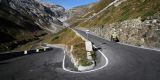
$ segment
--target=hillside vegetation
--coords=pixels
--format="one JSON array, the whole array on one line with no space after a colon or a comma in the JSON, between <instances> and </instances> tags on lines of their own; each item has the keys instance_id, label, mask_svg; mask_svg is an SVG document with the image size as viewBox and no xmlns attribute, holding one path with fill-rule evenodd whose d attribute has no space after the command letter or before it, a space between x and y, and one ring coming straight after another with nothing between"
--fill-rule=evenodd
<instances>
[{"instance_id":1,"label":"hillside vegetation","mask_svg":"<svg viewBox=\"0 0 160 80\"><path fill-rule=\"evenodd\" d=\"M89 29L93 34L106 39L109 40L113 30L118 34L117 36L122 44L123 43L124 43L142 47L159 48L160 48L160 34L159 36L160 27L159 22L160 24L160 0L100 0L100 1L96 3L91 7L90 7L88 11L80 17L77 19L81 19L81 21L79 21L76 23L71 23L71 27L81 27Z\"/></svg>"},{"instance_id":2,"label":"hillside vegetation","mask_svg":"<svg viewBox=\"0 0 160 80\"><path fill-rule=\"evenodd\" d=\"M86 58L86 53L84 41L73 32L73 31L69 29L65 29L55 34L46 35L43 39L44 44L45 43L54 44L60 44L67 45L68 49L71 49L71 46L73 46L73 50L72 54L78 59L79 58Z\"/></svg>"},{"instance_id":3,"label":"hillside vegetation","mask_svg":"<svg viewBox=\"0 0 160 80\"><path fill-rule=\"evenodd\" d=\"M67 11L69 14L70 15L66 22L70 24L70 27L74 26L73 27L77 25L85 19L86 18L81 16L85 16L87 12L88 13L90 10L90 9L95 3L92 4L89 4L75 7Z\"/></svg>"},{"instance_id":4,"label":"hillside vegetation","mask_svg":"<svg viewBox=\"0 0 160 80\"><path fill-rule=\"evenodd\" d=\"M86 20L83 20L79 26L84 27L91 27L101 25L108 24L116 22L121 22L125 20L138 18L139 17L143 18L141 19L148 17L146 16L151 16L160 11L160 1L158 0L127 0L123 2L117 6L113 5L98 15L92 18L85 22L82 22ZM86 13L86 14L90 13L90 14L86 16L84 16L89 18L89 16L93 15L95 12L95 14L104 8L110 3L115 0L101 0L100 2L96 4L91 8L90 12Z\"/></svg>"},{"instance_id":5,"label":"hillside vegetation","mask_svg":"<svg viewBox=\"0 0 160 80\"><path fill-rule=\"evenodd\" d=\"M55 34L45 35L47 36L43 37L41 42L46 43L52 44L56 44L65 45L67 48L69 52L68 56L69 54L70 58L72 54L75 60L76 58L76 62L77 60L79 64L83 65L90 65L90 62L88 61L87 57L87 53L85 47L85 42L80 38L82 37L77 36L71 29L65 28L67 29L62 30L59 32ZM89 62L89 64L87 63Z\"/></svg>"}]
</instances>

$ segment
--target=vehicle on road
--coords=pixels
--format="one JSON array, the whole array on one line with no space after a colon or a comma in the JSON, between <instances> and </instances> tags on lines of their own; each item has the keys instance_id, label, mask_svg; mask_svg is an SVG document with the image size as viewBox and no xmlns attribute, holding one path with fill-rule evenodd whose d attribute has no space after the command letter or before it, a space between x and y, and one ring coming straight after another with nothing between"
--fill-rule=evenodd
<instances>
[{"instance_id":1,"label":"vehicle on road","mask_svg":"<svg viewBox=\"0 0 160 80\"><path fill-rule=\"evenodd\" d=\"M111 35L111 41L115 42L119 42L118 36L116 32L112 32L114 33Z\"/></svg>"}]
</instances>

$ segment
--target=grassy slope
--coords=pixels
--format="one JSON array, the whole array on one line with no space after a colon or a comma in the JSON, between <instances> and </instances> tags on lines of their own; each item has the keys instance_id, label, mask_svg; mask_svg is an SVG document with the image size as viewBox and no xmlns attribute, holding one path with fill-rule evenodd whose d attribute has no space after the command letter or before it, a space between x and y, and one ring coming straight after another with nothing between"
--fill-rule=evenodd
<instances>
[{"instance_id":1,"label":"grassy slope","mask_svg":"<svg viewBox=\"0 0 160 80\"><path fill-rule=\"evenodd\" d=\"M59 32L55 34L46 35L46 36L42 38L42 42L44 43L55 44L60 44L67 45L68 49L71 49L71 46L73 46L73 51L71 53L74 57L77 61L78 59L78 63L83 66L88 66L94 63L92 63L92 62L87 59L87 55L86 52L87 54L85 47L85 42L71 30L69 29L65 29L63 30L62 30Z\"/></svg>"},{"instance_id":2,"label":"grassy slope","mask_svg":"<svg viewBox=\"0 0 160 80\"><path fill-rule=\"evenodd\" d=\"M79 24L84 21L95 13L99 12L101 10L107 5L113 1L114 0L101 0L100 2L96 3L94 3L87 5L80 7L82 6L79 6L76 8L73 9L79 10L80 9L84 11L83 14L77 15L76 15L70 19L66 21L71 24L70 27L74 27L78 25ZM80 19L82 20L79 20Z\"/></svg>"},{"instance_id":3,"label":"grassy slope","mask_svg":"<svg viewBox=\"0 0 160 80\"><path fill-rule=\"evenodd\" d=\"M70 27L74 27L79 24L79 23L83 21L83 19L87 18L85 16L86 14L84 13L90 12L90 8L96 3L92 3L92 4L83 5L81 6L75 7L70 10L69 11L70 15L74 16L72 17L66 21L66 22L70 24ZM82 18L82 16L83 16L83 17Z\"/></svg>"},{"instance_id":4,"label":"grassy slope","mask_svg":"<svg viewBox=\"0 0 160 80\"><path fill-rule=\"evenodd\" d=\"M73 56L77 58L78 59L86 59L86 53L84 41L73 32L73 31L69 29L65 29L55 34L50 34L45 36L42 40L43 43L56 44L61 44L68 45L66 46L70 49L72 45L73 47L73 53L72 51Z\"/></svg>"},{"instance_id":5,"label":"grassy slope","mask_svg":"<svg viewBox=\"0 0 160 80\"><path fill-rule=\"evenodd\" d=\"M80 24L81 27L89 27L101 25L108 24L116 22L120 22L128 19L132 19L140 17L145 18L147 16L151 16L157 12L160 11L160 1L158 0L126 0L128 1L124 2L117 7L115 7L113 6L106 10L104 12L90 20L86 22ZM104 8L105 7L107 3L111 3L109 2L114 0L101 0L101 2L96 5L92 8L95 12L97 12ZM89 14L91 14L95 13L93 12L91 13Z\"/></svg>"},{"instance_id":6,"label":"grassy slope","mask_svg":"<svg viewBox=\"0 0 160 80\"><path fill-rule=\"evenodd\" d=\"M32 44L36 45L40 45L40 43L44 43L55 44L60 44L67 45L67 46L70 50L72 45L73 47L72 55L73 53L73 55L76 59L86 61L87 59L86 60L86 55L85 44L83 40L75 34L72 30L68 29L63 29L65 30L62 30L59 32L55 34L53 34L51 33L44 36L42 36L41 35L40 40L36 40L32 42L30 42L20 46L13 51L20 51L29 50L31 49L33 45ZM82 64L85 64L83 61ZM37 42L39 43L36 43Z\"/></svg>"}]
</instances>

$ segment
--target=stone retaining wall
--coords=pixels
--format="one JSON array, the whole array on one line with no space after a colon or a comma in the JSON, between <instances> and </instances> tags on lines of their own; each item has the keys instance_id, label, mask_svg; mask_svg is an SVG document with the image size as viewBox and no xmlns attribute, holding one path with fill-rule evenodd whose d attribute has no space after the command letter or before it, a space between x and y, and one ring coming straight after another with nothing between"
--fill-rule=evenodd
<instances>
[{"instance_id":1,"label":"stone retaining wall","mask_svg":"<svg viewBox=\"0 0 160 80\"><path fill-rule=\"evenodd\" d=\"M147 47L154 48L160 48L160 18L156 17L157 18L150 18L142 22L140 18L137 19L127 20L123 22L115 23L108 25L103 25L95 27L93 27L89 28L90 32L95 35L106 39L109 40L110 40L110 37L113 31L114 28L117 33L118 33L118 37L121 43L131 44L131 45Z\"/></svg>"}]
</instances>

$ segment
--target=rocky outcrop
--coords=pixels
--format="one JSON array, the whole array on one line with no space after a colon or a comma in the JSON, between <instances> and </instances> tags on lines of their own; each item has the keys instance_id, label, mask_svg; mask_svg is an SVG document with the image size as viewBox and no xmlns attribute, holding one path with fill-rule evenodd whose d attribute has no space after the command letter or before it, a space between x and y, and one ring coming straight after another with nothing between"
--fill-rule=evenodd
<instances>
[{"instance_id":1,"label":"rocky outcrop","mask_svg":"<svg viewBox=\"0 0 160 80\"><path fill-rule=\"evenodd\" d=\"M155 16L151 16L146 18L147 19L142 19L140 18L136 19L128 20L121 22L114 23L109 25L102 25L98 27L92 28L90 28L91 33L93 33L93 34L106 39L109 40L110 40L110 37L114 28L117 33L118 33L118 37L121 43L125 43L137 46L145 47L156 48L160 48L160 17L159 13L158 15L156 14Z\"/></svg>"}]
</instances>

